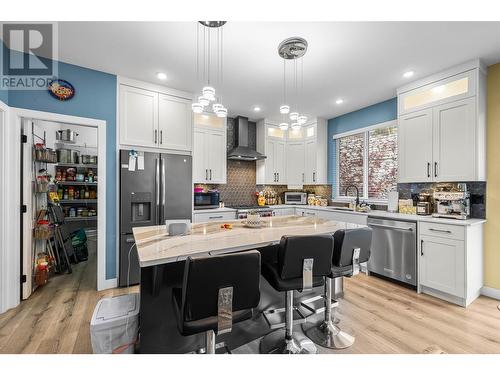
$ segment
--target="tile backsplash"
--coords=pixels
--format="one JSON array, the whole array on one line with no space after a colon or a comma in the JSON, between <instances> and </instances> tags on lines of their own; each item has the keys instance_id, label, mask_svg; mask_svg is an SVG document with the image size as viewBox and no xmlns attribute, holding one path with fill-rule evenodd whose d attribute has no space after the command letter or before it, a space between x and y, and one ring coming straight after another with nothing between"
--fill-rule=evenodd
<instances>
[{"instance_id":1,"label":"tile backsplash","mask_svg":"<svg viewBox=\"0 0 500 375\"><path fill-rule=\"evenodd\" d=\"M484 219L486 216L486 182L466 182L467 189L470 194L470 212L472 218L480 218ZM418 198L418 194L422 192L427 192L432 193L438 184L436 183L400 183L398 185L399 199L412 199L416 205ZM449 183L453 185L457 183ZM443 185L442 183L438 185Z\"/></svg>"},{"instance_id":2,"label":"tile backsplash","mask_svg":"<svg viewBox=\"0 0 500 375\"><path fill-rule=\"evenodd\" d=\"M228 160L227 163L227 183L216 185L195 184L196 187L202 187L206 189L217 189L220 193L220 198L226 206L235 205L249 205L256 204L256 199L255 195L256 187L256 166L255 162Z\"/></svg>"}]
</instances>

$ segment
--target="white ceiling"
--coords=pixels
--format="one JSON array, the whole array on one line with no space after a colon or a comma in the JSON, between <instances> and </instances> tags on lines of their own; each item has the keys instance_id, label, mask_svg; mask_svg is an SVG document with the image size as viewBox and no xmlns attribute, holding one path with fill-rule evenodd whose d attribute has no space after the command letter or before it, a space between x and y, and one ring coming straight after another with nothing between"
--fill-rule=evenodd
<instances>
[{"instance_id":1,"label":"white ceiling","mask_svg":"<svg viewBox=\"0 0 500 375\"><path fill-rule=\"evenodd\" d=\"M302 111L309 115L330 118L394 97L396 88L411 81L474 58L481 58L488 66L500 61L500 22L275 22L228 22L224 27L224 80L222 84L214 84L218 94L222 93L223 101L232 115L244 115L254 119L277 116L282 100L283 60L277 55L277 46L284 39L291 36L302 36L309 42L309 48L304 58L304 88L301 101ZM196 22L61 22L59 26L59 60L70 63L191 92L199 92L203 84L196 78ZM155 76L160 70L168 75L167 81L159 81ZM410 79L403 78L402 73L413 69L416 74ZM263 108L259 114L252 111L255 104ZM345 99L342 105L334 104L337 98Z\"/></svg>"}]
</instances>

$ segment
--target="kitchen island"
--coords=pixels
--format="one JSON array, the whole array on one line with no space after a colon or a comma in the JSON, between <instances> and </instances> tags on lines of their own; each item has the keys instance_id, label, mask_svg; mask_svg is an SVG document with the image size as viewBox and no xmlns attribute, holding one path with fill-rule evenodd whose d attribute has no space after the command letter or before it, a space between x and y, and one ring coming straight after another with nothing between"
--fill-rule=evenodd
<instances>
[{"instance_id":1,"label":"kitchen island","mask_svg":"<svg viewBox=\"0 0 500 375\"><path fill-rule=\"evenodd\" d=\"M172 306L172 287L181 287L185 260L189 256L207 256L256 249L261 252L263 260L275 257L274 245L278 244L283 235L304 235L333 233L340 229L357 228L361 225L334 221L316 217L283 216L262 218L262 228L247 228L242 220L193 224L190 234L182 236L169 236L165 226L139 227L133 229L141 271L140 342L139 349L141 353L184 353L193 351L204 346L204 334L182 337L177 330L176 319ZM268 309L284 306L284 296L273 289L265 280L261 277L261 301L252 319L235 325L231 333L217 336L217 342L223 341L231 350L266 334L270 330L260 312ZM321 287L315 290L296 294L298 300L323 292ZM222 224L231 224L232 229L221 228Z\"/></svg>"}]
</instances>

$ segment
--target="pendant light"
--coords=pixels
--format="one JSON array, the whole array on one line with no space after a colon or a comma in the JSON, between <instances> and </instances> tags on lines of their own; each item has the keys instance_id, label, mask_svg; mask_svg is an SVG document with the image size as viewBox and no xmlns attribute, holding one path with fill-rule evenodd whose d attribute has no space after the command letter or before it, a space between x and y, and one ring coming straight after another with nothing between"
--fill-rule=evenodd
<instances>
[{"instance_id":1,"label":"pendant light","mask_svg":"<svg viewBox=\"0 0 500 375\"><path fill-rule=\"evenodd\" d=\"M289 60L293 60L293 79L295 95L294 96L295 106L292 110L290 105L286 104L281 105L279 109L282 119L282 120L279 126L281 130L288 130L288 120L291 121L291 130L300 130L301 126L307 122L307 116L300 113L298 103L299 99L298 76L298 66L297 62L300 58L301 66L301 91L303 88L303 57L307 50L308 44L305 39L298 37L284 39L278 46L278 53L281 58L283 58L283 103L286 103L286 62ZM286 119L286 115L288 115L288 119Z\"/></svg>"},{"instance_id":2,"label":"pendant light","mask_svg":"<svg viewBox=\"0 0 500 375\"><path fill-rule=\"evenodd\" d=\"M216 116L226 118L228 111L221 102L222 100L221 96L217 97L215 88L211 84L211 76L213 65L215 65L217 80L219 84L222 83L223 53L223 31L222 27L227 21L199 21L197 24L197 77L206 84L202 89L201 93L202 95L198 97L198 101L192 104L192 111L195 113L201 113L204 111L210 111L210 103L214 102L211 109ZM214 64L212 64L212 57L213 53L212 48L213 40L215 40L216 47L215 50L216 59ZM200 47L200 36L202 39L202 46ZM211 38L214 32L216 38ZM202 65L202 72L200 72L200 65ZM200 59L200 48L202 58Z\"/></svg>"}]
</instances>

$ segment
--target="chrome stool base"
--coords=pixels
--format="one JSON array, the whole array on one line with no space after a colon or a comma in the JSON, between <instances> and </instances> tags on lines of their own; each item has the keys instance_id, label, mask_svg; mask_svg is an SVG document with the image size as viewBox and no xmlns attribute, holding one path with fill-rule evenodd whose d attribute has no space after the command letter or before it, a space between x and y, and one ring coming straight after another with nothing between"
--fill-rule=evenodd
<instances>
[{"instance_id":1,"label":"chrome stool base","mask_svg":"<svg viewBox=\"0 0 500 375\"><path fill-rule=\"evenodd\" d=\"M334 349L344 349L353 345L355 338L351 335L343 331L331 321L324 321L314 324L308 323L304 324L302 328L307 337L311 338L311 341L323 347Z\"/></svg>"},{"instance_id":2,"label":"chrome stool base","mask_svg":"<svg viewBox=\"0 0 500 375\"><path fill-rule=\"evenodd\" d=\"M263 337L260 343L260 353L267 354L317 354L317 347L312 341L304 337L300 338L293 334L291 339L285 339L285 329L279 329L270 333Z\"/></svg>"}]
</instances>

